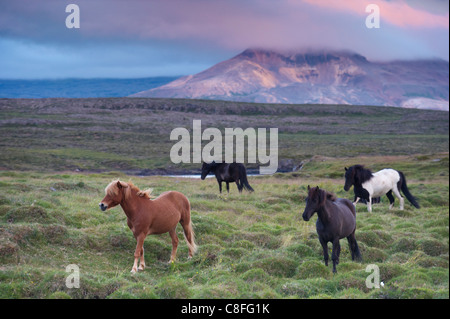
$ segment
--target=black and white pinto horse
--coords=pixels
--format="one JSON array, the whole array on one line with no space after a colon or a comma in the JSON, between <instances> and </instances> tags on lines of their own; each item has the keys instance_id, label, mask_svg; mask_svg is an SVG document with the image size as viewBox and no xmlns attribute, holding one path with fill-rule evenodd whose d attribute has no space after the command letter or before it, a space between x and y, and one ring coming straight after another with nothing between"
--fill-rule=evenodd
<instances>
[{"instance_id":1,"label":"black and white pinto horse","mask_svg":"<svg viewBox=\"0 0 450 319\"><path fill-rule=\"evenodd\" d=\"M404 210L404 199L401 195L401 190L414 207L419 208L420 207L415 198L412 196L407 187L405 176L402 172L392 169L384 169L374 173L360 165L355 165L345 169L345 181L344 190L348 191L353 184L356 200L355 198L354 206L361 199L365 199L367 203L368 212L372 212L372 198L381 196L386 194L390 202L389 210L393 208L395 200L391 192L400 200L400 210Z\"/></svg>"}]
</instances>

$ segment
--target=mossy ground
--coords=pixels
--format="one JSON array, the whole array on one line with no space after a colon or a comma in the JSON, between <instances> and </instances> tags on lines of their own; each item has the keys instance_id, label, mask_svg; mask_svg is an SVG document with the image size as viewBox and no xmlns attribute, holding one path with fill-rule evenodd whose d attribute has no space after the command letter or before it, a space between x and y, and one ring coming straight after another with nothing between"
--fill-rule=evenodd
<instances>
[{"instance_id":1,"label":"mossy ground","mask_svg":"<svg viewBox=\"0 0 450 319\"><path fill-rule=\"evenodd\" d=\"M364 163L367 158L320 158L307 163L300 172L248 178L256 192L239 194L234 184L229 194L219 195L215 178L205 180L167 177L135 177L118 173L90 174L78 172L54 173L0 171L0 298L449 298L449 215L448 152L426 156L370 157L374 168L391 167L400 169L405 173L411 193L418 198L422 208L416 209L406 201L405 210L399 211L397 201L394 210L388 210L387 197L375 205L372 213L368 213L364 204L357 205L357 237L364 262L352 262L346 239L341 241L342 250L337 274L333 275L331 268L324 265L313 218L309 223L301 220L307 184L317 185L351 200L354 194L343 192L343 167L356 163ZM180 243L176 263L168 264L172 244L168 234L148 236L144 244L147 269L136 274L131 274L135 241L126 224L126 218L120 206L104 213L97 208L104 195L104 187L117 176L126 181L130 180L142 189L152 187L156 195L167 190L181 191L190 199L197 243L200 249L193 259L187 260L188 250L183 238L181 227L177 228ZM366 285L368 264L377 264L384 287L369 289ZM66 265L77 264L80 270L80 288L66 288Z\"/></svg>"}]
</instances>

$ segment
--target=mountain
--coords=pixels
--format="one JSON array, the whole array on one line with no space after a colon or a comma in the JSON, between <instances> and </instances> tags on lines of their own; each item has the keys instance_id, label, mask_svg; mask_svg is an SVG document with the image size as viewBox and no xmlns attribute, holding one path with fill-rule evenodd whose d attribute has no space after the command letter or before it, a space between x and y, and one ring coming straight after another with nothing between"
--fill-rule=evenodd
<instances>
[{"instance_id":1,"label":"mountain","mask_svg":"<svg viewBox=\"0 0 450 319\"><path fill-rule=\"evenodd\" d=\"M240 54L228 60L219 63L204 71L194 75L185 76L162 86L134 94L131 97L157 97L211 99L266 103L300 103L372 105L449 110L449 62L442 60L422 60L379 62L368 61L364 56L349 51L329 51L281 52L259 49L248 49Z\"/></svg>"}]
</instances>

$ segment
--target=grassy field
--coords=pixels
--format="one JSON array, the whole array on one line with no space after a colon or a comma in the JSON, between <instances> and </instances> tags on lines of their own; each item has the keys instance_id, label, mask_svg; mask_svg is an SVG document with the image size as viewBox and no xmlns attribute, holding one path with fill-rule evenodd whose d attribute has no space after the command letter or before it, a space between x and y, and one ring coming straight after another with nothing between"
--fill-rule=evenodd
<instances>
[{"instance_id":1,"label":"grassy field","mask_svg":"<svg viewBox=\"0 0 450 319\"><path fill-rule=\"evenodd\" d=\"M416 209L407 202L405 210L389 210L386 197L369 214L364 205L357 205L357 237L364 259L362 263L352 262L346 241L342 241L341 261L336 275L323 264L321 248L315 230L314 218L308 223L301 220L307 184L318 185L343 197L352 198L352 194L343 192L343 177L329 176L330 171L340 172L348 160L318 158L306 164L302 172L276 175L269 177L251 177L250 182L256 192L239 195L234 186L229 195L219 196L216 181L165 177L129 177L121 173L95 174L74 173L0 172L0 298L306 298L449 298L449 218L448 153L419 158L414 156L371 158L375 167L401 167L407 177L410 190L418 199L423 208ZM120 207L102 213L97 206L104 195L103 189L113 178L132 181L141 188L152 187L156 195L166 190L177 190L186 194L191 202L192 214L199 250L192 260L187 260L187 244L181 239L175 264L168 264L171 247L169 234L148 236L144 245L147 268L142 272L131 274L135 241L126 224L126 218ZM368 264L377 264L384 287L369 289L364 282L369 274L365 270ZM66 288L66 267L75 263L80 269L80 288ZM181 226L177 233L182 238Z\"/></svg>"},{"instance_id":2,"label":"grassy field","mask_svg":"<svg viewBox=\"0 0 450 319\"><path fill-rule=\"evenodd\" d=\"M280 106L226 102L149 99L68 99L14 100L2 99L0 107L0 298L344 298L449 298L449 183L448 112L425 111L375 107L291 105ZM170 131L177 126L192 128L192 119L201 119L205 127L279 127L280 161L292 166L304 161L301 171L248 178L256 192L239 194L233 184L230 195L219 195L215 179L200 180L191 178L131 175L130 172L198 170L198 165L175 166L168 161ZM387 197L373 207L373 213L368 213L364 204L357 205L357 238L363 258L363 262L352 262L346 240L341 241L341 258L335 276L323 263L322 252L315 229L315 216L308 223L301 220L307 185L318 186L352 200L353 192L343 192L344 165L364 164L373 170L389 167L404 171L411 194L418 198L421 208L417 210L406 200L404 210L388 209ZM180 225L177 229L180 241L176 263L168 264L171 248L170 235L148 236L144 244L147 269L131 275L135 241L126 223L126 217L120 207L102 213L98 207L106 185L116 178L132 182L142 189L152 187L156 195L168 190L182 191L190 200L199 253L187 260L188 251ZM384 287L371 289L366 286L366 267L371 264L378 265ZM80 288L68 288L66 266L76 264L80 271Z\"/></svg>"}]
</instances>

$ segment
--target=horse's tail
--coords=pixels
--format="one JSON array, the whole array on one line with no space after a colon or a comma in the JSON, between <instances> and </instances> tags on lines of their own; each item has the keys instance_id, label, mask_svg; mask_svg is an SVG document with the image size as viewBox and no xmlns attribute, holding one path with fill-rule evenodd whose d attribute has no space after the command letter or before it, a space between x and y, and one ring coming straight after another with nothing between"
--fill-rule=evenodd
<instances>
[{"instance_id":1,"label":"horse's tail","mask_svg":"<svg viewBox=\"0 0 450 319\"><path fill-rule=\"evenodd\" d=\"M241 164L241 165L237 166L239 167L239 176L241 183L248 191L253 192L254 190L250 185L248 182L247 177L245 166Z\"/></svg>"},{"instance_id":2,"label":"horse's tail","mask_svg":"<svg viewBox=\"0 0 450 319\"><path fill-rule=\"evenodd\" d=\"M189 250L189 256L192 257L192 255L196 253L198 247L197 246L195 242L195 233L193 229L193 225L192 221L189 221L189 224L185 224L183 228L184 232L184 236L186 240Z\"/></svg>"},{"instance_id":3,"label":"horse's tail","mask_svg":"<svg viewBox=\"0 0 450 319\"><path fill-rule=\"evenodd\" d=\"M399 171L398 171L400 178L401 189L406 198L410 201L413 206L417 208L420 208L420 206L417 201L412 195L407 187L406 179L403 173Z\"/></svg>"},{"instance_id":4,"label":"horse's tail","mask_svg":"<svg viewBox=\"0 0 450 319\"><path fill-rule=\"evenodd\" d=\"M362 261L362 256L360 252L359 247L356 240L355 238L353 250L354 258L359 261Z\"/></svg>"},{"instance_id":5,"label":"horse's tail","mask_svg":"<svg viewBox=\"0 0 450 319\"><path fill-rule=\"evenodd\" d=\"M188 204L186 218L183 224L182 224L184 236L188 246L189 250L189 257L193 256L197 250L197 246L195 242L195 233L193 228L193 224L191 219L190 210L190 204L188 201Z\"/></svg>"}]
</instances>

